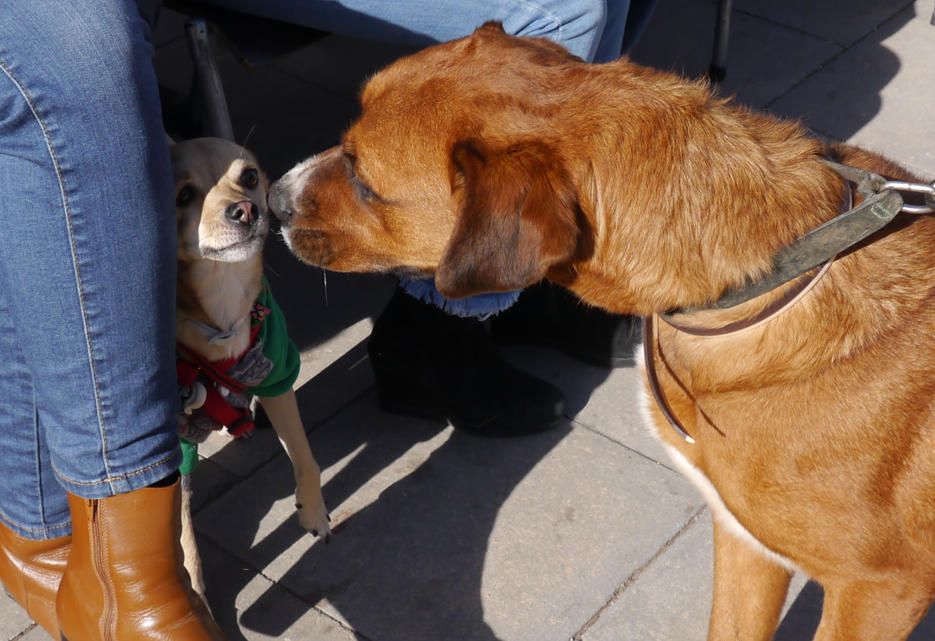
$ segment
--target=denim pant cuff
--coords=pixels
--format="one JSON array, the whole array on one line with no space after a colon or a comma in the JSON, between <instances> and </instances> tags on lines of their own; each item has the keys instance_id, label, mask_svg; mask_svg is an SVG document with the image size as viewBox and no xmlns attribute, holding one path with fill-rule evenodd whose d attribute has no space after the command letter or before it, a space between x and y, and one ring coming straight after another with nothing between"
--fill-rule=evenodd
<instances>
[{"instance_id":1,"label":"denim pant cuff","mask_svg":"<svg viewBox=\"0 0 935 641\"><path fill-rule=\"evenodd\" d=\"M55 523L48 523L40 527L34 527L18 522L0 508L0 523L18 535L31 540L44 540L62 537L71 534L71 521L67 517L59 522Z\"/></svg>"},{"instance_id":2,"label":"denim pant cuff","mask_svg":"<svg viewBox=\"0 0 935 641\"><path fill-rule=\"evenodd\" d=\"M67 478L56 472L59 483L67 492L88 499L99 499L144 488L177 472L182 460L181 448L178 448L170 454L157 461L118 475L112 475L104 479L98 479L86 481Z\"/></svg>"}]
</instances>

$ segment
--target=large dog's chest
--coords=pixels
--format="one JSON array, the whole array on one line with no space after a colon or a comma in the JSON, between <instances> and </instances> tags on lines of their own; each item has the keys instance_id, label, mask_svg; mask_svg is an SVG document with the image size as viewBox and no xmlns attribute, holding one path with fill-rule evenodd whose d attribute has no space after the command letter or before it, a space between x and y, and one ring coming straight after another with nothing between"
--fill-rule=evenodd
<instances>
[{"instance_id":1,"label":"large dog's chest","mask_svg":"<svg viewBox=\"0 0 935 641\"><path fill-rule=\"evenodd\" d=\"M791 560L771 549L750 532L727 506L718 489L707 475L661 435L672 431L672 427L663 421L659 421L652 415L650 408L654 406L655 402L649 389L645 385L641 392L641 401L640 406L642 418L650 432L662 445L675 468L694 485L709 506L716 521L733 535L743 541L755 550L791 571L799 569ZM636 356L636 362L641 364L645 363L641 346ZM641 365L645 381L645 367Z\"/></svg>"}]
</instances>

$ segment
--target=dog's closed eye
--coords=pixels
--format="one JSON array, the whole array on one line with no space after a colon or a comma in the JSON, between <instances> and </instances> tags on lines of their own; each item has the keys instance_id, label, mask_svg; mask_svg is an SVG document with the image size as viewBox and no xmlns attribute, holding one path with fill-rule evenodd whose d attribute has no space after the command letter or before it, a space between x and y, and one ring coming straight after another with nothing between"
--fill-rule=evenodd
<instances>
[{"instance_id":1,"label":"dog's closed eye","mask_svg":"<svg viewBox=\"0 0 935 641\"><path fill-rule=\"evenodd\" d=\"M359 174L357 168L357 158L352 152L344 151L344 157L348 176L356 191L360 199L367 201L376 199L380 201L380 198L363 178Z\"/></svg>"}]
</instances>

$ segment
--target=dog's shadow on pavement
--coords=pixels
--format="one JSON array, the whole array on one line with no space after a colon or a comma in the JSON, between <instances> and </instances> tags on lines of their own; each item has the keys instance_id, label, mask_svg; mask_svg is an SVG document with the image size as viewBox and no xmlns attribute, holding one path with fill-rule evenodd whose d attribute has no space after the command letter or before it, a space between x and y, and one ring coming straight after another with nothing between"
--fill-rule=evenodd
<instances>
[{"instance_id":1,"label":"dog's shadow on pavement","mask_svg":"<svg viewBox=\"0 0 935 641\"><path fill-rule=\"evenodd\" d=\"M510 439L480 438L454 431L445 423L386 414L378 410L374 388L368 387L352 402L312 428L309 440L325 473L323 490L334 517L335 535L328 546L302 531L292 513L293 469L281 453L234 486L196 515L196 525L203 542L204 572L214 616L232 639L251 638L249 633L294 638L310 627L302 622L314 605L320 627L322 615L336 619L334 625L355 631L362 638L381 641L454 638L466 641L497 641L498 636L485 621L483 580L488 545L500 510L520 482L572 430L568 422L539 435ZM297 392L304 413L343 383L333 377L353 368L369 368L362 343ZM259 434L255 439L272 439L272 434ZM235 442L226 447L251 447Z\"/></svg>"},{"instance_id":2,"label":"dog's shadow on pavement","mask_svg":"<svg viewBox=\"0 0 935 641\"><path fill-rule=\"evenodd\" d=\"M571 429L566 425L533 437L504 440L483 439L455 432L443 423L381 414L372 390L341 415L312 432L311 441L322 468L328 470L324 490L334 518L335 534L330 545L311 539L290 516L267 531L257 533L272 504L291 497L293 485L288 461L280 456L245 482L251 487L231 490L242 497L224 497L208 508L210 520L239 506L238 527L223 527L223 540L212 540L233 556L204 564L213 613L226 631L241 628L281 638L313 605L366 638L380 641L445 638L484 641L498 638L483 620L482 579L488 544L497 514L516 486ZM282 590L270 588L238 605L238 595L248 596L258 572L274 579L298 600L283 603ZM314 402L314 390L300 390L301 404ZM234 559L249 559L253 572Z\"/></svg>"}]
</instances>

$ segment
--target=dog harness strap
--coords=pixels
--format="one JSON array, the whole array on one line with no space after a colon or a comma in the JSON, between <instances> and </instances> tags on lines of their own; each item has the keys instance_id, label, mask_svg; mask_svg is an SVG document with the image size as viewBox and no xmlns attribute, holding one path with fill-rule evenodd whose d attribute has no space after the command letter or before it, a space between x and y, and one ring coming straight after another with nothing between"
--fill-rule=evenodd
<instances>
[{"instance_id":1,"label":"dog harness strap","mask_svg":"<svg viewBox=\"0 0 935 641\"><path fill-rule=\"evenodd\" d=\"M658 343L658 329L653 315L642 317L643 326L642 331L642 336L644 352L644 361L648 384L658 407L669 424L678 435L690 444L694 444L695 440L675 416L668 403L661 387L656 369L655 347Z\"/></svg>"},{"instance_id":2,"label":"dog harness strap","mask_svg":"<svg viewBox=\"0 0 935 641\"><path fill-rule=\"evenodd\" d=\"M182 357L190 362L212 380L221 384L233 391L242 392L247 388L242 383L226 375L226 373L214 363L206 359L181 343L177 342L177 349ZM233 359L235 363L237 359Z\"/></svg>"}]
</instances>

